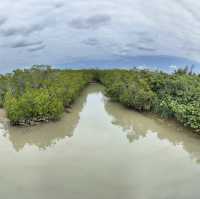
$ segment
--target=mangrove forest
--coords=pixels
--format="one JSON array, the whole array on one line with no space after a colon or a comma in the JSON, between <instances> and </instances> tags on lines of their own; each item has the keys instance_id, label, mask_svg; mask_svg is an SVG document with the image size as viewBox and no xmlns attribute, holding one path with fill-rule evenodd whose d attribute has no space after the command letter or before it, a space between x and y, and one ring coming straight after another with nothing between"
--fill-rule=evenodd
<instances>
[{"instance_id":1,"label":"mangrove forest","mask_svg":"<svg viewBox=\"0 0 200 199\"><path fill-rule=\"evenodd\" d=\"M149 112L157 114L163 118L173 118L186 127L190 128L196 132L200 132L200 76L193 73L187 68L177 70L170 74L159 71L140 70L135 68L127 70L118 69L104 70L91 69L89 70L79 70L55 69L49 66L36 65L29 69L18 69L10 73L0 76L0 106L5 109L8 117L12 125L18 125L25 124L29 125L44 121L53 121L58 120L62 117L63 113L68 111L69 108L88 84L93 83L103 84L106 95L110 99L138 112Z\"/></svg>"}]
</instances>

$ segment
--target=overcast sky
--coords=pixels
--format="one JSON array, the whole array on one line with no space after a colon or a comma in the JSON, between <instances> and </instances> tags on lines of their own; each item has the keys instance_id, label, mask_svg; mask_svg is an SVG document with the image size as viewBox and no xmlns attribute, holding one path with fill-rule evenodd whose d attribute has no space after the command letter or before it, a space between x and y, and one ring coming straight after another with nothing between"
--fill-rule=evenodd
<instances>
[{"instance_id":1,"label":"overcast sky","mask_svg":"<svg viewBox=\"0 0 200 199\"><path fill-rule=\"evenodd\" d=\"M75 0L71 1L63 0L1 0L0 5L0 71L8 71L14 68L19 67L29 66L33 64L48 64L57 65L78 63L87 63L92 60L105 60L122 60L123 58L139 56L155 56L159 55L174 56L188 59L200 62L200 1L196 0Z\"/></svg>"}]
</instances>

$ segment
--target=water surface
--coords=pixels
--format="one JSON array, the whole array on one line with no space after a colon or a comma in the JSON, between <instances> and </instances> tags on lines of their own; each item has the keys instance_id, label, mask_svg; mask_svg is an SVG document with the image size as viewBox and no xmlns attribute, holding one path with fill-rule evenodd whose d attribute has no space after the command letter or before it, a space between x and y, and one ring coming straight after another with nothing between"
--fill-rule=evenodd
<instances>
[{"instance_id":1,"label":"water surface","mask_svg":"<svg viewBox=\"0 0 200 199\"><path fill-rule=\"evenodd\" d=\"M103 94L103 88L98 85L92 85L87 88L73 106L70 113L65 114L61 121L54 123L43 124L29 128L10 127L4 122L0 122L0 198L5 199L10 199L14 198L18 199L53 199L57 198L62 199L126 199L169 199L173 198L178 199L198 199L200 194L199 186L200 182L200 137L189 131L172 121L162 120L155 116L140 114L131 110L126 109L118 104L109 101Z\"/></svg>"}]
</instances>

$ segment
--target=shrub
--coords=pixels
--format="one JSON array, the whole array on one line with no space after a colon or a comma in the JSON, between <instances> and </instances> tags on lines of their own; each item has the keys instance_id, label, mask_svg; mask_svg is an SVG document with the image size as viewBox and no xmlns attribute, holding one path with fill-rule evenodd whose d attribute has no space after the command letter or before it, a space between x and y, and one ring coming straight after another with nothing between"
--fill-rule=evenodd
<instances>
[{"instance_id":1,"label":"shrub","mask_svg":"<svg viewBox=\"0 0 200 199\"><path fill-rule=\"evenodd\" d=\"M14 71L11 75L0 76L0 83L2 82L6 83L0 85L0 105L3 104L7 112L8 118L11 120L12 124L26 123L30 123L31 121L54 120L58 120L64 111L64 107L68 107L77 97L90 80L92 76L89 71L58 70L54 70L47 66L35 66L31 69L19 70Z\"/></svg>"},{"instance_id":2,"label":"shrub","mask_svg":"<svg viewBox=\"0 0 200 199\"><path fill-rule=\"evenodd\" d=\"M105 85L107 94L112 100L118 101L124 105L139 111L152 111L157 113L161 115L161 117L168 118L175 118L184 125L190 127L196 131L200 131L200 77L195 75L191 73L179 72L171 75L160 72L140 71L135 69L129 71L123 70L119 70L103 71L100 76L101 76L100 81Z\"/></svg>"}]
</instances>

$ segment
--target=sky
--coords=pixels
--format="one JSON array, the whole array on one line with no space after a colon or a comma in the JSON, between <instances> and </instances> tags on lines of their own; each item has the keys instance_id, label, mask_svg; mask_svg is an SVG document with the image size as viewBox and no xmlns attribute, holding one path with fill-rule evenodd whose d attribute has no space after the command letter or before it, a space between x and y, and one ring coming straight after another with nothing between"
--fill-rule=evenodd
<instances>
[{"instance_id":1,"label":"sky","mask_svg":"<svg viewBox=\"0 0 200 199\"><path fill-rule=\"evenodd\" d=\"M0 0L0 72L8 72L14 69L19 68L29 67L34 64L46 64L61 67L120 67L131 67L135 66L142 67L160 68L166 70L173 70L178 67L186 65L195 65L196 70L200 71L200 1L194 0L75 0L71 1L63 0Z\"/></svg>"}]
</instances>

